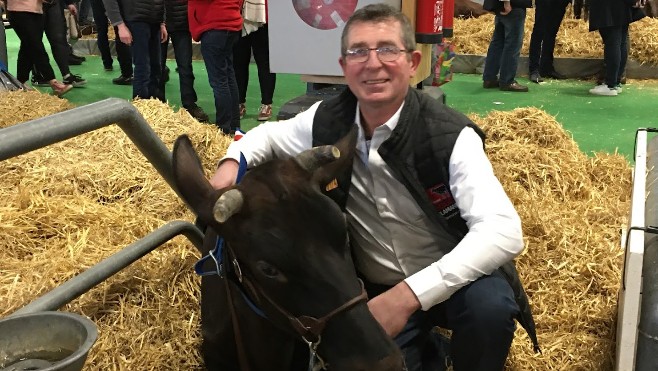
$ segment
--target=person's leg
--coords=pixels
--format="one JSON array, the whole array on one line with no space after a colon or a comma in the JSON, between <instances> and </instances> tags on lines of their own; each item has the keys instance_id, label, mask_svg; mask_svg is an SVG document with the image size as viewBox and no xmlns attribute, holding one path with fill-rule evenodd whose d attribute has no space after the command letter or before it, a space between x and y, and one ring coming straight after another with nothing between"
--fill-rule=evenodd
<instances>
[{"instance_id":1,"label":"person's leg","mask_svg":"<svg viewBox=\"0 0 658 371\"><path fill-rule=\"evenodd\" d=\"M197 95L194 88L194 82L195 78L193 73L192 60L192 40L190 32L186 31L178 31L170 34L175 56L178 71L180 87L181 101L182 104L186 109L195 106L197 99Z\"/></svg>"},{"instance_id":2,"label":"person's leg","mask_svg":"<svg viewBox=\"0 0 658 371\"><path fill-rule=\"evenodd\" d=\"M142 98L146 99L150 97L149 90L149 84L151 71L149 41L151 31L148 23L144 22L130 21L126 23L132 35L132 43L130 47L132 55L134 68L133 75L133 80L132 84L133 88L132 98ZM158 62L159 64L159 55Z\"/></svg>"},{"instance_id":3,"label":"person's leg","mask_svg":"<svg viewBox=\"0 0 658 371\"><path fill-rule=\"evenodd\" d=\"M232 50L235 43L240 36L240 31L236 32L216 30L210 30L203 33L201 37L201 50L207 69L209 81L214 93L216 113L216 124L224 133L228 134L232 130L239 128L239 101L237 85L233 68Z\"/></svg>"},{"instance_id":4,"label":"person's leg","mask_svg":"<svg viewBox=\"0 0 658 371\"><path fill-rule=\"evenodd\" d=\"M261 94L261 104L267 105L271 105L273 101L273 96L276 83L276 74L271 72L269 54L269 45L268 26L264 25L252 34L252 49L254 54L254 58L257 65L259 82Z\"/></svg>"},{"instance_id":5,"label":"person's leg","mask_svg":"<svg viewBox=\"0 0 658 371\"><path fill-rule=\"evenodd\" d=\"M497 16L504 25L504 40L500 60L500 75L499 79L501 87L510 85L514 82L517 70L521 47L522 47L525 18L526 12L526 8L513 8L509 14L505 16Z\"/></svg>"},{"instance_id":6,"label":"person's leg","mask_svg":"<svg viewBox=\"0 0 658 371\"><path fill-rule=\"evenodd\" d=\"M494 29L485 60L485 64L483 74L483 80L485 83L490 82L497 82L501 64L501 56L505 40L505 28L503 24L500 20L501 16L497 15L496 14L494 22L495 24Z\"/></svg>"},{"instance_id":7,"label":"person's leg","mask_svg":"<svg viewBox=\"0 0 658 371\"><path fill-rule=\"evenodd\" d=\"M545 33L543 39L541 54L541 60L539 68L540 72L545 73L551 73L555 71L553 63L554 59L554 52L557 35L565 14L567 5L571 2L567 0L558 0L553 2L549 5L548 16L548 20Z\"/></svg>"},{"instance_id":8,"label":"person's leg","mask_svg":"<svg viewBox=\"0 0 658 371\"><path fill-rule=\"evenodd\" d=\"M535 10L534 23L529 44L529 74L538 73L540 65L540 59L542 55L542 50L543 46L542 43L546 30L547 21L549 16L547 12L548 12L551 6L550 0L535 0Z\"/></svg>"},{"instance_id":9,"label":"person's leg","mask_svg":"<svg viewBox=\"0 0 658 371\"><path fill-rule=\"evenodd\" d=\"M618 70L616 82L616 87L620 87L622 79L625 70L628 57L629 47L628 49L629 43L629 31L628 33L629 25L623 25L621 31L620 56L620 64Z\"/></svg>"},{"instance_id":10,"label":"person's leg","mask_svg":"<svg viewBox=\"0 0 658 371\"><path fill-rule=\"evenodd\" d=\"M65 19L63 10L58 1L51 5L44 5L44 27L47 38L50 44L53 57L61 73L62 77L64 77L70 74L69 63L69 45L67 41L66 21Z\"/></svg>"},{"instance_id":11,"label":"person's leg","mask_svg":"<svg viewBox=\"0 0 658 371\"><path fill-rule=\"evenodd\" d=\"M240 37L233 48L233 64L239 95L239 103L244 104L246 99L249 77L249 71L252 47L252 38L255 31L248 35Z\"/></svg>"},{"instance_id":12,"label":"person's leg","mask_svg":"<svg viewBox=\"0 0 658 371\"><path fill-rule=\"evenodd\" d=\"M609 88L614 89L617 83L618 75L621 63L622 56L620 47L622 43L622 26L616 26L614 27L607 27L599 29L599 32L602 38L604 46L604 60L606 68L606 72L605 83Z\"/></svg>"},{"instance_id":13,"label":"person's leg","mask_svg":"<svg viewBox=\"0 0 658 371\"><path fill-rule=\"evenodd\" d=\"M162 72L161 56L160 23L153 23L148 24L149 30L148 49L149 57L148 61L149 65L148 98L155 98L161 100L162 102L166 102L165 95L164 84L161 85Z\"/></svg>"},{"instance_id":14,"label":"person's leg","mask_svg":"<svg viewBox=\"0 0 658 371\"><path fill-rule=\"evenodd\" d=\"M496 271L491 275L483 277L460 289L441 305L444 311L446 324L440 324L452 330L450 349L451 358L455 370L483 371L488 370L503 370L513 338L515 329L515 318L520 311L515 301L512 288L500 272Z\"/></svg>"},{"instance_id":15,"label":"person's leg","mask_svg":"<svg viewBox=\"0 0 658 371\"><path fill-rule=\"evenodd\" d=\"M104 6L102 0L90 0L90 3L93 16L97 31L97 44L105 70L112 70L113 60L110 49L108 36L109 22L106 16Z\"/></svg>"},{"instance_id":16,"label":"person's leg","mask_svg":"<svg viewBox=\"0 0 658 371\"><path fill-rule=\"evenodd\" d=\"M4 66L8 68L8 56L7 52L6 33L4 25L4 23L0 22L0 61Z\"/></svg>"},{"instance_id":17,"label":"person's leg","mask_svg":"<svg viewBox=\"0 0 658 371\"><path fill-rule=\"evenodd\" d=\"M115 38L115 46L117 55L117 59L120 65L121 77L128 78L132 79L133 75L132 53L130 47L121 41L119 37L118 28L114 26Z\"/></svg>"}]
</instances>

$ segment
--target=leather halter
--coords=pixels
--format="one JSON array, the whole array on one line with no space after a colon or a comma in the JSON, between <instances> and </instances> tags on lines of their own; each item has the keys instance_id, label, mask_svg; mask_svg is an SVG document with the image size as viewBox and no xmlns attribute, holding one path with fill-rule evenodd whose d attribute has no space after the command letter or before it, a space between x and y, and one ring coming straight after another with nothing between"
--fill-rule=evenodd
<instances>
[{"instance_id":1,"label":"leather halter","mask_svg":"<svg viewBox=\"0 0 658 371\"><path fill-rule=\"evenodd\" d=\"M363 282L359 280L361 286L361 290L360 294L341 305L320 318L304 315L296 317L277 303L258 285L254 284L254 281L243 274L236 257L231 248L227 246L226 253L228 258L225 262L232 261L235 276L239 282L235 283L242 292L245 288L253 298L263 297L282 315L288 320L294 330L308 345L319 344L321 334L329 321L335 316L350 309L361 302L367 302L368 298ZM235 307L228 284L228 277L225 276L226 287L233 324L241 370L245 371L249 370L248 362L243 344L237 316L235 312Z\"/></svg>"}]
</instances>

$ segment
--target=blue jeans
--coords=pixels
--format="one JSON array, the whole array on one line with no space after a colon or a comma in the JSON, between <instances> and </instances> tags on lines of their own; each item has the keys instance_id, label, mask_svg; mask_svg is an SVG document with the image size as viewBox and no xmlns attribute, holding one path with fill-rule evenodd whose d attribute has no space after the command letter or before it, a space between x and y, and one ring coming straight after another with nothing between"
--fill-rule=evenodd
<instances>
[{"instance_id":1,"label":"blue jeans","mask_svg":"<svg viewBox=\"0 0 658 371\"><path fill-rule=\"evenodd\" d=\"M448 352L455 371L499 371L503 369L507 358L514 334L515 326L515 318L519 312L511 286L498 270L491 275L484 276L459 290L447 300L426 311L418 311L411 316L404 329L395 339L403 353L408 371L433 371L444 370L445 363L444 356ZM442 342L431 329L436 326L452 330L452 336L449 342ZM370 298L379 293L371 290L372 284L365 284Z\"/></svg>"},{"instance_id":2,"label":"blue jeans","mask_svg":"<svg viewBox=\"0 0 658 371\"><path fill-rule=\"evenodd\" d=\"M183 107L188 109L194 106L197 101L197 95L194 88L194 82L195 78L193 73L192 60L192 39L190 31L171 31L169 35L174 51L179 78L181 101ZM162 45L161 54L162 54L161 65L164 67L167 55L168 41Z\"/></svg>"},{"instance_id":3,"label":"blue jeans","mask_svg":"<svg viewBox=\"0 0 658 371\"><path fill-rule=\"evenodd\" d=\"M241 31L212 30L204 32L201 36L201 50L205 63L210 86L212 87L214 96L216 113L216 124L224 133L228 133L232 130L239 129L239 94L233 64L233 47L240 37Z\"/></svg>"},{"instance_id":4,"label":"blue jeans","mask_svg":"<svg viewBox=\"0 0 658 371\"><path fill-rule=\"evenodd\" d=\"M497 77L501 86L509 85L514 82L518 65L518 62L523 41L523 37L526 12L526 8L513 8L509 14L503 16L498 14L495 17L495 26L491 41L487 53L483 75L483 81L495 81Z\"/></svg>"},{"instance_id":5,"label":"blue jeans","mask_svg":"<svg viewBox=\"0 0 658 371\"><path fill-rule=\"evenodd\" d=\"M613 88L621 83L621 79L627 62L628 54L628 24L621 26L607 27L599 29L604 45L604 58L606 73L606 77L605 81L609 88Z\"/></svg>"},{"instance_id":6,"label":"blue jeans","mask_svg":"<svg viewBox=\"0 0 658 371\"><path fill-rule=\"evenodd\" d=\"M133 41L131 47L134 67L133 92L133 99L138 97L146 99L151 98L156 98L164 100L163 92L160 89L161 70L160 59L160 24L135 21L126 22L126 23L132 35Z\"/></svg>"}]
</instances>

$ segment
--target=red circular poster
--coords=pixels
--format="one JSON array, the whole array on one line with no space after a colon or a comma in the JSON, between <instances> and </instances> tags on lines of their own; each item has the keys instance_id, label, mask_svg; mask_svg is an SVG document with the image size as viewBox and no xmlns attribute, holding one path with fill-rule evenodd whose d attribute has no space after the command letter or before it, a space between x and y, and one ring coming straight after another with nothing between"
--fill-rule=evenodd
<instances>
[{"instance_id":1,"label":"red circular poster","mask_svg":"<svg viewBox=\"0 0 658 371\"><path fill-rule=\"evenodd\" d=\"M358 0L292 0L294 8L297 14L305 23L314 28L325 30L334 29L345 24L348 19L353 13L356 7Z\"/></svg>"}]
</instances>

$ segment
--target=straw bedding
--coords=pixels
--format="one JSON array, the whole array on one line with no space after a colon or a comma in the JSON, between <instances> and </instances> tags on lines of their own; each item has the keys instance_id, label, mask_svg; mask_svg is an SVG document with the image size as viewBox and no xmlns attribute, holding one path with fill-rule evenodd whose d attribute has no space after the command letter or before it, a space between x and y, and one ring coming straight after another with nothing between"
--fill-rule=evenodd
<instances>
[{"instance_id":1,"label":"straw bedding","mask_svg":"<svg viewBox=\"0 0 658 371\"><path fill-rule=\"evenodd\" d=\"M556 41L554 56L559 57L582 58L603 58L603 46L599 32L589 32L587 21L574 19L571 13L571 7L569 7L560 28ZM487 14L477 18L461 19L454 19L454 37L450 40L455 46L455 52L459 54L465 54L486 55L487 49L493 33L494 23L494 14ZM630 51L629 58L643 64L658 65L658 18L645 18L630 25L629 29ZM529 9L526 17L524 39L521 54L528 55L529 42L534 24L534 9Z\"/></svg>"},{"instance_id":2,"label":"straw bedding","mask_svg":"<svg viewBox=\"0 0 658 371\"><path fill-rule=\"evenodd\" d=\"M618 234L629 208L630 166L620 154L584 155L553 117L533 107L472 118L488 133L487 150L495 170L522 217L527 249L517 262L535 312L543 355L534 355L524 331L518 331L508 363L509 370L610 370L613 364L616 297L620 278L621 252ZM0 209L0 318L7 315L71 277L173 219L193 220L191 214L120 130L113 126L8 160L0 162L0 196L4 201ZM89 355L88 369L111 370L171 370L200 368L198 281L191 268L198 255L191 243L179 236L63 308L90 317L100 327L100 337ZM134 103L169 148L179 134L188 133L199 150L205 168L211 170L231 140L210 126L200 124L184 112L173 112L167 105L151 100ZM59 99L32 92L4 94L0 100L0 128L69 108ZM24 107L19 110L4 107Z\"/></svg>"}]
</instances>

